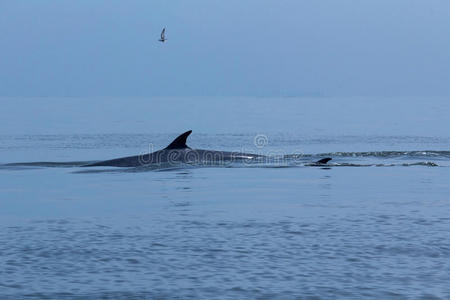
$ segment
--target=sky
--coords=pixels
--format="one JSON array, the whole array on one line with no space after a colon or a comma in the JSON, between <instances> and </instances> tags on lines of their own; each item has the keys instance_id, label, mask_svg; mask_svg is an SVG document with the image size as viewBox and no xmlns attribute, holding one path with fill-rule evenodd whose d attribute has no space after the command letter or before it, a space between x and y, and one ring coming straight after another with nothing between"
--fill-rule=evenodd
<instances>
[{"instance_id":1,"label":"sky","mask_svg":"<svg viewBox=\"0 0 450 300\"><path fill-rule=\"evenodd\" d=\"M126 1L110 0L0 0L0 96L52 96L65 97L100 96L320 96L450 96L450 0L440 0L218 0L130 0ZM158 43L159 33L166 26L167 43Z\"/></svg>"}]
</instances>

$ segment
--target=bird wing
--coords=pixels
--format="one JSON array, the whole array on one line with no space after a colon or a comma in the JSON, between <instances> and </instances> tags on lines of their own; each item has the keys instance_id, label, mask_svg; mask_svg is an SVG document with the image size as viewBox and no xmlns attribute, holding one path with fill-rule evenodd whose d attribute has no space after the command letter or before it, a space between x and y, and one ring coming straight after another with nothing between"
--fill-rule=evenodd
<instances>
[{"instance_id":1,"label":"bird wing","mask_svg":"<svg viewBox=\"0 0 450 300\"><path fill-rule=\"evenodd\" d=\"M161 33L161 39L164 40L165 38L165 29L164 27Z\"/></svg>"}]
</instances>

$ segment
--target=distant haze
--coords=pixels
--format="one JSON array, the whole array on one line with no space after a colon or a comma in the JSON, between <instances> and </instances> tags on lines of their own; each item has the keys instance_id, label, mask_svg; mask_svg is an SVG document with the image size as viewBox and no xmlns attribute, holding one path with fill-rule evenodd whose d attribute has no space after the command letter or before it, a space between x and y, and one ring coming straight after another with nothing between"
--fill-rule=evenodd
<instances>
[{"instance_id":1,"label":"distant haze","mask_svg":"<svg viewBox=\"0 0 450 300\"><path fill-rule=\"evenodd\" d=\"M128 1L106 0L47 0L0 0L0 96L227 96L235 95L268 96L343 96L370 95L383 96L434 95L450 95L450 1L446 0L241 0L156 0ZM157 42L163 26L167 28L167 43Z\"/></svg>"}]
</instances>

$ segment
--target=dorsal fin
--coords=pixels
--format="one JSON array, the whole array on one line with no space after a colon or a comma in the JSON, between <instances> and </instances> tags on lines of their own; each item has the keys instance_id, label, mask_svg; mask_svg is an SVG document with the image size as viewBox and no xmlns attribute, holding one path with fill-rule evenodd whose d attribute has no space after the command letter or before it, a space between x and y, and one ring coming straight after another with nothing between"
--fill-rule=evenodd
<instances>
[{"instance_id":1,"label":"dorsal fin","mask_svg":"<svg viewBox=\"0 0 450 300\"><path fill-rule=\"evenodd\" d=\"M190 130L186 132L177 137L172 143L168 145L165 149L178 149L189 148L186 144L187 137L191 134L192 130Z\"/></svg>"},{"instance_id":2,"label":"dorsal fin","mask_svg":"<svg viewBox=\"0 0 450 300\"><path fill-rule=\"evenodd\" d=\"M333 159L328 157L326 158L324 158L317 161L316 164L326 164L331 160Z\"/></svg>"}]
</instances>

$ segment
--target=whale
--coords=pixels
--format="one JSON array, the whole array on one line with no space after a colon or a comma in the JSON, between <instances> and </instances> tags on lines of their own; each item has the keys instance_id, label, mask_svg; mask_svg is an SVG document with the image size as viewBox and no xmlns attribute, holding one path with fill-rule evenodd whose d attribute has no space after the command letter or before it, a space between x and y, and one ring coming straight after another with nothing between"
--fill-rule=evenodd
<instances>
[{"instance_id":1,"label":"whale","mask_svg":"<svg viewBox=\"0 0 450 300\"><path fill-rule=\"evenodd\" d=\"M188 130L180 135L171 142L166 148L150 153L107 160L92 163L81 166L84 167L143 167L158 164L177 164L181 163L196 164L202 164L217 165L240 161L251 162L261 160L267 157L263 155L239 152L222 151L198 149L193 149L188 146L186 142L188 137L192 132L192 130ZM315 163L319 165L324 165L332 158L324 158Z\"/></svg>"},{"instance_id":2,"label":"whale","mask_svg":"<svg viewBox=\"0 0 450 300\"><path fill-rule=\"evenodd\" d=\"M114 167L141 167L156 164L161 164L166 163L170 164L185 163L200 163L217 164L234 161L251 160L265 157L262 155L238 152L218 151L213 150L195 149L190 148L186 143L188 136L192 133L192 129L183 133L173 140L166 148L150 153L113 159L109 160L101 161L84 165L81 167L111 166Z\"/></svg>"}]
</instances>

